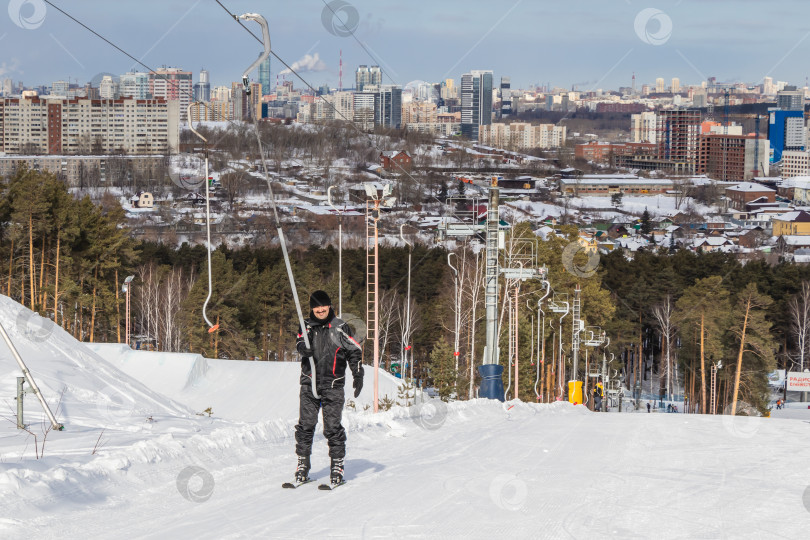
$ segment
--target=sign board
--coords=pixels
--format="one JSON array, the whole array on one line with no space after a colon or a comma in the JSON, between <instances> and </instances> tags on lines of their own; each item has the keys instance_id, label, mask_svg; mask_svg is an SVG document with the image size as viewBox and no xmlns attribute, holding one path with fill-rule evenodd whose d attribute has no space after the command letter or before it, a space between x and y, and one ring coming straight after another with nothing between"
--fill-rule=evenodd
<instances>
[{"instance_id":1,"label":"sign board","mask_svg":"<svg viewBox=\"0 0 810 540\"><path fill-rule=\"evenodd\" d=\"M805 392L810 391L810 372L789 372L787 379L787 391L800 391Z\"/></svg>"}]
</instances>

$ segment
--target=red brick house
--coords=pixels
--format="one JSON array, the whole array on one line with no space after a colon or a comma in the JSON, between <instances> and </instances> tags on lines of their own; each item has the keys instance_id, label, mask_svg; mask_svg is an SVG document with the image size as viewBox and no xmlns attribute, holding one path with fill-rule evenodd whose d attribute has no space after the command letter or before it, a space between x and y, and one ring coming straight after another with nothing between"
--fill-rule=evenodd
<instances>
[{"instance_id":1,"label":"red brick house","mask_svg":"<svg viewBox=\"0 0 810 540\"><path fill-rule=\"evenodd\" d=\"M412 158L407 151L387 151L380 154L380 166L387 171L400 172L403 170L410 171L412 164Z\"/></svg>"},{"instance_id":2,"label":"red brick house","mask_svg":"<svg viewBox=\"0 0 810 540\"><path fill-rule=\"evenodd\" d=\"M744 182L726 189L726 196L730 199L732 208L740 210L745 210L745 204L761 198L765 198L760 202L767 202L771 203L775 202L776 191L763 185L750 182Z\"/></svg>"}]
</instances>

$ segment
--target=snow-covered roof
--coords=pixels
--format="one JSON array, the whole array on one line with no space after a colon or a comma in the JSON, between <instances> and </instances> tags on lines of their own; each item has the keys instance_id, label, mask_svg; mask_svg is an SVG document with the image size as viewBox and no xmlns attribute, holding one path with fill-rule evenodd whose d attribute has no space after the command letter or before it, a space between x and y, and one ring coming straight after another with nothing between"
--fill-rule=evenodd
<instances>
[{"instance_id":1,"label":"snow-covered roof","mask_svg":"<svg viewBox=\"0 0 810 540\"><path fill-rule=\"evenodd\" d=\"M806 246L810 247L810 236L804 235L783 235L779 237L782 241L788 245L793 246Z\"/></svg>"},{"instance_id":2,"label":"snow-covered roof","mask_svg":"<svg viewBox=\"0 0 810 540\"><path fill-rule=\"evenodd\" d=\"M795 211L789 212L772 217L773 220L778 220L784 222L801 222L803 223L810 222L810 214L802 210Z\"/></svg>"},{"instance_id":3,"label":"snow-covered roof","mask_svg":"<svg viewBox=\"0 0 810 540\"><path fill-rule=\"evenodd\" d=\"M750 182L743 182L745 183L740 183L726 189L731 191L748 192L771 192L775 193L776 191L761 184Z\"/></svg>"},{"instance_id":4,"label":"snow-covered roof","mask_svg":"<svg viewBox=\"0 0 810 540\"><path fill-rule=\"evenodd\" d=\"M641 248L647 247L649 243L646 239L642 238L621 237L615 240L614 243L615 246L634 252Z\"/></svg>"},{"instance_id":5,"label":"snow-covered roof","mask_svg":"<svg viewBox=\"0 0 810 540\"><path fill-rule=\"evenodd\" d=\"M810 183L810 176L798 175L800 176L796 176L782 179L777 183L778 187L784 188L797 187L804 187Z\"/></svg>"},{"instance_id":6,"label":"snow-covered roof","mask_svg":"<svg viewBox=\"0 0 810 540\"><path fill-rule=\"evenodd\" d=\"M566 185L580 185L584 184L595 185L615 185L619 184L626 185L650 185L671 186L673 181L669 180L649 179L629 176L627 177L607 177L594 175L590 179L587 175L579 179L575 178L561 179L560 182Z\"/></svg>"},{"instance_id":7,"label":"snow-covered roof","mask_svg":"<svg viewBox=\"0 0 810 540\"><path fill-rule=\"evenodd\" d=\"M732 243L729 239L723 236L717 237L708 237L698 238L694 240L694 247L700 247L706 245L713 247L718 247Z\"/></svg>"}]
</instances>

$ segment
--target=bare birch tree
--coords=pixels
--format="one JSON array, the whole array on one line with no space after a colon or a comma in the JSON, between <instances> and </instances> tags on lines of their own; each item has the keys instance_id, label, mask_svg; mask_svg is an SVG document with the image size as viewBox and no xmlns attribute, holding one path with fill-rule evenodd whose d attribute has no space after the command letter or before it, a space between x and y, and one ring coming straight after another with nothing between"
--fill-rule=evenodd
<instances>
[{"instance_id":1,"label":"bare birch tree","mask_svg":"<svg viewBox=\"0 0 810 540\"><path fill-rule=\"evenodd\" d=\"M662 377L666 371L666 392L668 401L672 399L672 359L671 354L672 346L672 342L675 337L676 329L674 322L674 304L671 295L667 295L662 303L655 305L652 310L653 315L664 342L659 371L659 376Z\"/></svg>"},{"instance_id":2,"label":"bare birch tree","mask_svg":"<svg viewBox=\"0 0 810 540\"><path fill-rule=\"evenodd\" d=\"M794 353L794 362L799 365L799 371L803 371L807 360L810 347L810 282L804 280L800 292L789 300L788 307L790 318L790 329L796 341L796 349Z\"/></svg>"}]
</instances>

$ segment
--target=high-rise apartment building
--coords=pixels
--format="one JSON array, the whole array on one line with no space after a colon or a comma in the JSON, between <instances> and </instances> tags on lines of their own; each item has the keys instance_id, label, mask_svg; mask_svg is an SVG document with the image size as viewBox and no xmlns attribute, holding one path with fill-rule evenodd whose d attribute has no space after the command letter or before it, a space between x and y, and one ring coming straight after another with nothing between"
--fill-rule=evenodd
<instances>
[{"instance_id":1,"label":"high-rise apartment building","mask_svg":"<svg viewBox=\"0 0 810 540\"><path fill-rule=\"evenodd\" d=\"M58 81L54 81L51 86L50 94L54 96L60 96L67 97L69 92L69 82L60 80Z\"/></svg>"},{"instance_id":2,"label":"high-rise apartment building","mask_svg":"<svg viewBox=\"0 0 810 540\"><path fill-rule=\"evenodd\" d=\"M781 161L783 151L788 150L802 151L806 149L807 141L807 137L804 119L804 114L802 110L780 110L771 110L769 114L768 135L770 145L773 150L773 162L777 162Z\"/></svg>"},{"instance_id":3,"label":"high-rise apartment building","mask_svg":"<svg viewBox=\"0 0 810 540\"><path fill-rule=\"evenodd\" d=\"M656 78L655 87L656 94L657 93L663 93L666 91L665 84L665 80L662 78Z\"/></svg>"},{"instance_id":4,"label":"high-rise apartment building","mask_svg":"<svg viewBox=\"0 0 810 540\"><path fill-rule=\"evenodd\" d=\"M129 72L120 76L119 81L119 95L122 97L131 97L137 99L151 99L149 80L149 74L144 72Z\"/></svg>"},{"instance_id":5,"label":"high-rise apartment building","mask_svg":"<svg viewBox=\"0 0 810 540\"><path fill-rule=\"evenodd\" d=\"M773 82L773 77L764 77L763 81L762 90L763 95L774 95L777 91L775 86Z\"/></svg>"},{"instance_id":6,"label":"high-rise apartment building","mask_svg":"<svg viewBox=\"0 0 810 540\"><path fill-rule=\"evenodd\" d=\"M475 70L462 76L461 89L461 113L462 135L471 140L478 140L479 130L480 125L490 125L492 121L492 95L493 73L489 70Z\"/></svg>"},{"instance_id":7,"label":"high-rise apartment building","mask_svg":"<svg viewBox=\"0 0 810 540\"><path fill-rule=\"evenodd\" d=\"M512 110L511 81L510 77L502 77L501 80L500 90L501 98L501 118L507 118L512 115L513 111Z\"/></svg>"},{"instance_id":8,"label":"high-rise apartment building","mask_svg":"<svg viewBox=\"0 0 810 540\"><path fill-rule=\"evenodd\" d=\"M351 92L344 91L330 94L314 100L311 104L302 105L299 110L297 117L297 121L301 123L312 123L335 121L353 121L354 115L354 94Z\"/></svg>"},{"instance_id":9,"label":"high-rise apartment building","mask_svg":"<svg viewBox=\"0 0 810 540\"><path fill-rule=\"evenodd\" d=\"M271 56L268 56L259 66L259 82L262 88L262 96L264 96L272 94L271 67Z\"/></svg>"},{"instance_id":10,"label":"high-rise apartment building","mask_svg":"<svg viewBox=\"0 0 810 540\"><path fill-rule=\"evenodd\" d=\"M209 78L209 72L203 69L200 72L199 82L194 84L194 100L197 101L208 102L211 98L211 92Z\"/></svg>"},{"instance_id":11,"label":"high-rise apartment building","mask_svg":"<svg viewBox=\"0 0 810 540\"><path fill-rule=\"evenodd\" d=\"M397 129L401 128L402 120L402 89L394 85L383 85L379 87L378 97L375 102L375 125Z\"/></svg>"},{"instance_id":12,"label":"high-rise apartment building","mask_svg":"<svg viewBox=\"0 0 810 540\"><path fill-rule=\"evenodd\" d=\"M799 150L784 150L782 154L780 174L784 178L789 178L797 176L807 176L810 172L810 152Z\"/></svg>"},{"instance_id":13,"label":"high-rise apartment building","mask_svg":"<svg viewBox=\"0 0 810 540\"><path fill-rule=\"evenodd\" d=\"M700 133L701 115L699 110L691 109L674 109L659 112L656 121L656 136L658 148L658 159L668 162L668 168L677 172L694 173L698 155L698 138Z\"/></svg>"},{"instance_id":14,"label":"high-rise apartment building","mask_svg":"<svg viewBox=\"0 0 810 540\"><path fill-rule=\"evenodd\" d=\"M213 89L211 99L217 101L231 101L231 89L226 86L218 86Z\"/></svg>"},{"instance_id":15,"label":"high-rise apartment building","mask_svg":"<svg viewBox=\"0 0 810 540\"><path fill-rule=\"evenodd\" d=\"M105 74L99 84L99 95L101 99L115 99L118 92L118 85L111 76Z\"/></svg>"},{"instance_id":16,"label":"high-rise apartment building","mask_svg":"<svg viewBox=\"0 0 810 540\"><path fill-rule=\"evenodd\" d=\"M160 99L147 100L125 99L104 100L23 97L0 99L0 151L10 154L29 153L54 154L87 154L94 150L102 153L159 154L177 150L179 139L179 102Z\"/></svg>"},{"instance_id":17,"label":"high-rise apartment building","mask_svg":"<svg viewBox=\"0 0 810 540\"><path fill-rule=\"evenodd\" d=\"M149 73L149 81L150 93L155 98L162 98L168 101L179 101L180 117L182 122L186 122L186 114L187 108L192 99L193 94L192 79L192 73L189 71L184 71L179 68L168 68L164 67Z\"/></svg>"},{"instance_id":18,"label":"high-rise apartment building","mask_svg":"<svg viewBox=\"0 0 810 540\"><path fill-rule=\"evenodd\" d=\"M375 104L378 97L378 93L368 92L355 92L353 99L353 108L354 112L353 120L362 130L369 130L373 129L375 121Z\"/></svg>"},{"instance_id":19,"label":"high-rise apartment building","mask_svg":"<svg viewBox=\"0 0 810 540\"><path fill-rule=\"evenodd\" d=\"M750 180L757 176L767 176L769 172L768 160L769 144L767 139L758 139L754 136L717 134L704 134L699 137L699 152L696 173L705 174L714 179L724 181L743 181Z\"/></svg>"},{"instance_id":20,"label":"high-rise apartment building","mask_svg":"<svg viewBox=\"0 0 810 540\"><path fill-rule=\"evenodd\" d=\"M358 92L364 92L367 85L382 85L382 73L379 66L374 66L360 65L356 72L356 77L355 90Z\"/></svg>"},{"instance_id":21,"label":"high-rise apartment building","mask_svg":"<svg viewBox=\"0 0 810 540\"><path fill-rule=\"evenodd\" d=\"M242 82L232 82L230 92L233 109L234 118L238 120L247 121L253 121L254 115L258 118L262 118L262 107L261 84L254 82L249 85L250 94L249 96L244 90Z\"/></svg>"},{"instance_id":22,"label":"high-rise apartment building","mask_svg":"<svg viewBox=\"0 0 810 540\"><path fill-rule=\"evenodd\" d=\"M212 101L192 104L191 109L191 120L195 123L202 121L230 121L234 119L234 104L230 100L224 101L216 101Z\"/></svg>"},{"instance_id":23,"label":"high-rise apartment building","mask_svg":"<svg viewBox=\"0 0 810 540\"><path fill-rule=\"evenodd\" d=\"M671 93L675 94L680 92L680 82L679 78L672 78L671 85Z\"/></svg>"},{"instance_id":24,"label":"high-rise apartment building","mask_svg":"<svg viewBox=\"0 0 810 540\"><path fill-rule=\"evenodd\" d=\"M552 124L546 124L534 125L522 122L515 122L511 123L498 123L479 126L479 142L486 145L509 150L527 150L535 148L559 148L565 144L566 136L566 126L559 126Z\"/></svg>"},{"instance_id":25,"label":"high-rise apartment building","mask_svg":"<svg viewBox=\"0 0 810 540\"><path fill-rule=\"evenodd\" d=\"M657 143L657 115L653 112L644 112L631 115L631 132L632 142L638 143L643 142Z\"/></svg>"},{"instance_id":26,"label":"high-rise apartment building","mask_svg":"<svg viewBox=\"0 0 810 540\"><path fill-rule=\"evenodd\" d=\"M783 111L804 111L805 105L804 91L798 89L794 86L786 86L784 90L777 92L777 108Z\"/></svg>"}]
</instances>

